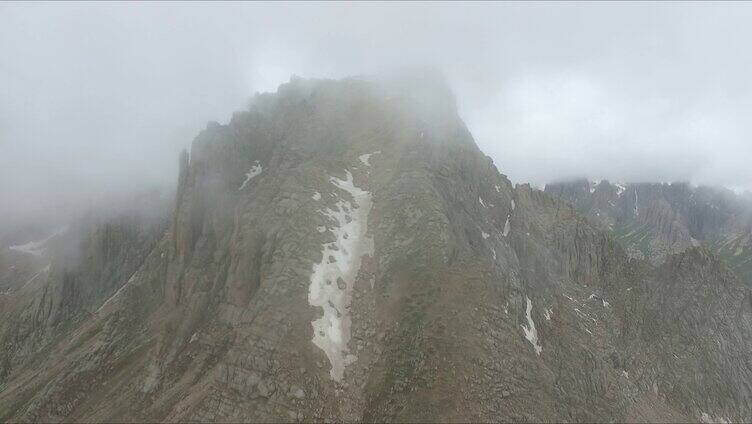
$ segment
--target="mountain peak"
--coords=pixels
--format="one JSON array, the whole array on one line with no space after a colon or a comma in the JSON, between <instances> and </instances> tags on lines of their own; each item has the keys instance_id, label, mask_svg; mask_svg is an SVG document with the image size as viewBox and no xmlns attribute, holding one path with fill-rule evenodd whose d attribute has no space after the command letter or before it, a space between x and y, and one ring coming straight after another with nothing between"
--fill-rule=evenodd
<instances>
[{"instance_id":1,"label":"mountain peak","mask_svg":"<svg viewBox=\"0 0 752 424\"><path fill-rule=\"evenodd\" d=\"M212 123L195 138L190 155L182 152L174 212L167 225L144 226L137 221L100 225L84 233L80 264L36 270L29 261L9 293L0 293L0 388L0 421L171 421L473 421L633 421L647 415L658 421L692 421L706 414L745 422L752 418L752 404L747 391L752 333L747 307L738 300L750 292L733 277L723 281L727 290L709 290L718 285L713 273L726 265L693 251L662 266L630 259L609 232L550 194L523 184L514 187L479 149L457 114L454 98L441 77L419 75L335 80L292 79L273 93L261 94L226 124ZM623 192L603 181L594 192L586 181L581 189L560 191L599 206L610 205L641 220L676 216L662 190L628 186ZM703 293L695 297L680 284L688 272ZM660 218L678 241L687 241L684 228Z\"/></svg>"}]
</instances>

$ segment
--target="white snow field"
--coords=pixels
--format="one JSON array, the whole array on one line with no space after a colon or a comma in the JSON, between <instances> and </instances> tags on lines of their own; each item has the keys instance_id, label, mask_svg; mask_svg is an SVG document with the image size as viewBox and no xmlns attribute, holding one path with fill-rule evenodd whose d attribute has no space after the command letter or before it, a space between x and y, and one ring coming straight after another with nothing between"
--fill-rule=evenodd
<instances>
[{"instance_id":1,"label":"white snow field","mask_svg":"<svg viewBox=\"0 0 752 424\"><path fill-rule=\"evenodd\" d=\"M354 186L352 174L347 170L345 181L332 176L330 181L350 196L341 196L333 208L327 208L321 212L334 224L329 227L337 240L322 245L322 261L314 264L310 282L308 300L310 305L323 308L323 315L312 322L314 333L312 342L325 352L331 364L330 377L337 382L342 380L345 367L356 360L355 356L349 352L348 344L350 337L351 320L349 310L354 284L360 268L362 255L372 255L373 245L372 239L366 235L368 217L371 207L371 193ZM351 196L353 203L346 199Z\"/></svg>"}]
</instances>

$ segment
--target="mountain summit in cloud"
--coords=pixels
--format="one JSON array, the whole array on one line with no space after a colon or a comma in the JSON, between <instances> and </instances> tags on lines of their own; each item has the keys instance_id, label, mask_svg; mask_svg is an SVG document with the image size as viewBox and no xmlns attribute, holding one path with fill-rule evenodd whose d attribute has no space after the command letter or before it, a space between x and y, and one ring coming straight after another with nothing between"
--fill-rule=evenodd
<instances>
[{"instance_id":1,"label":"mountain summit in cloud","mask_svg":"<svg viewBox=\"0 0 752 424\"><path fill-rule=\"evenodd\" d=\"M609 221L593 222L559 196L511 183L480 150L456 110L451 90L438 80L293 79L273 93L260 95L226 124L210 123L180 157L175 201L171 212L156 217L133 210L103 219L83 220L52 239L41 255L4 247L0 251L0 269L11 267L0 302L0 421L197 421L201 422L424 421L499 422L751 421L752 292L724 261L702 245L663 253L660 263L635 257L607 229ZM590 203L614 201L614 218L632 211L647 220L617 221L655 234L650 240L697 238L696 214L681 215L665 205L672 189L600 185L581 194ZM676 227L661 216L688 216L688 227Z\"/></svg>"}]
</instances>

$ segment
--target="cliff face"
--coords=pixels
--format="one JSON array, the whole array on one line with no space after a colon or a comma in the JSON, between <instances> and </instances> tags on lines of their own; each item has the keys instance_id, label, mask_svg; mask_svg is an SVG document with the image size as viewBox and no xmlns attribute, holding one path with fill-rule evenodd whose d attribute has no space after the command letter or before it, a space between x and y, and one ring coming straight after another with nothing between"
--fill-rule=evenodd
<instances>
[{"instance_id":1,"label":"cliff face","mask_svg":"<svg viewBox=\"0 0 752 424\"><path fill-rule=\"evenodd\" d=\"M132 242L134 235L107 236L107 224L91 231L97 241L75 270L93 288L63 291L85 312L43 343L7 354L0 384L0 420L23 421L357 421L563 421L752 419L751 366L744 353L752 349L752 305L748 289L720 262L700 247L670 257L661 267L629 258L620 244L565 203L526 185L514 187L480 151L455 111L454 100L441 81L423 78L405 81L327 81L293 80L274 94L258 96L249 110L235 115L228 125L211 124L195 139L190 154L182 154L176 201L169 230L152 243ZM52 275L31 294L14 291L0 298L8 306L2 329L19 328L35 320L15 305L47 298L43 287L68 286ZM0 334L5 346L18 338L9 331Z\"/></svg>"}]
</instances>

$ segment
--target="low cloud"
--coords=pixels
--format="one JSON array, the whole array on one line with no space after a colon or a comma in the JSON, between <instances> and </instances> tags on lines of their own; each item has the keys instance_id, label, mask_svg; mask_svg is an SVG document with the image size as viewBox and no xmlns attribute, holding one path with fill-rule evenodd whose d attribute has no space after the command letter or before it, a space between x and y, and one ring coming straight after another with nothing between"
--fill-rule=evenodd
<instances>
[{"instance_id":1,"label":"low cloud","mask_svg":"<svg viewBox=\"0 0 752 424\"><path fill-rule=\"evenodd\" d=\"M257 91L271 91L294 74L306 77L339 77L421 66L438 68L454 86L461 112L481 148L516 182L544 183L551 180L581 176L628 181L685 181L751 190L752 124L746 115L752 108L752 55L746 44L751 37L752 5L744 3L601 3L401 4L321 3L266 4L140 3L50 4L2 3L0 11L0 219L46 213L63 205L71 210L116 192L174 185L178 153L209 120L225 121Z\"/></svg>"}]
</instances>

